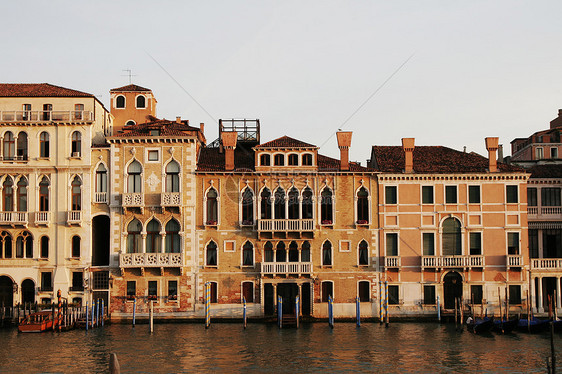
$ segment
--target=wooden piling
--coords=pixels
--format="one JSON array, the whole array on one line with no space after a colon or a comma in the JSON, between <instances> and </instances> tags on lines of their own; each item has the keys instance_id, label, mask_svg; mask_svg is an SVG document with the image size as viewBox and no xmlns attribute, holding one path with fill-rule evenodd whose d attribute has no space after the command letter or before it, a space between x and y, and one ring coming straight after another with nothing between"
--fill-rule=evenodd
<instances>
[{"instance_id":1,"label":"wooden piling","mask_svg":"<svg viewBox=\"0 0 562 374\"><path fill-rule=\"evenodd\" d=\"M115 353L111 353L110 355L109 366L109 373L112 374L120 374L120 366L118 361L117 356Z\"/></svg>"},{"instance_id":2,"label":"wooden piling","mask_svg":"<svg viewBox=\"0 0 562 374\"><path fill-rule=\"evenodd\" d=\"M150 304L150 312L149 319L150 329L150 333L153 333L154 326L153 321L153 312L154 314L153 306L153 302L151 299Z\"/></svg>"},{"instance_id":3,"label":"wooden piling","mask_svg":"<svg viewBox=\"0 0 562 374\"><path fill-rule=\"evenodd\" d=\"M458 329L458 318L457 314L458 304L458 298L455 298L455 329Z\"/></svg>"},{"instance_id":4,"label":"wooden piling","mask_svg":"<svg viewBox=\"0 0 562 374\"><path fill-rule=\"evenodd\" d=\"M133 329L135 327L136 313L136 296L133 301L133 310L132 325Z\"/></svg>"},{"instance_id":5,"label":"wooden piling","mask_svg":"<svg viewBox=\"0 0 562 374\"><path fill-rule=\"evenodd\" d=\"M245 330L247 327L247 313L246 300L244 296L243 299L243 326Z\"/></svg>"},{"instance_id":6,"label":"wooden piling","mask_svg":"<svg viewBox=\"0 0 562 374\"><path fill-rule=\"evenodd\" d=\"M464 311L462 298L463 297L459 298L460 317L460 330L463 331L464 329Z\"/></svg>"}]
</instances>

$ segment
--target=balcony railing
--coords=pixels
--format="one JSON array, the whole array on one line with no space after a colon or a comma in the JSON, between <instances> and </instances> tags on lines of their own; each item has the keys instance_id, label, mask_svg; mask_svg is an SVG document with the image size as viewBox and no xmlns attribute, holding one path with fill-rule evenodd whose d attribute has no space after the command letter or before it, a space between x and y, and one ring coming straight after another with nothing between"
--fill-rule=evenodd
<instances>
[{"instance_id":1,"label":"balcony railing","mask_svg":"<svg viewBox=\"0 0 562 374\"><path fill-rule=\"evenodd\" d=\"M543 206L539 207L534 206L534 207L527 207L528 218L535 219L539 218L542 219L562 219L562 206Z\"/></svg>"},{"instance_id":2,"label":"balcony railing","mask_svg":"<svg viewBox=\"0 0 562 374\"><path fill-rule=\"evenodd\" d=\"M163 192L161 196L161 206L174 207L181 206L181 194L178 192Z\"/></svg>"},{"instance_id":3,"label":"balcony railing","mask_svg":"<svg viewBox=\"0 0 562 374\"><path fill-rule=\"evenodd\" d=\"M107 197L109 193L105 192L95 192L95 203L107 203L108 201Z\"/></svg>"},{"instance_id":4,"label":"balcony railing","mask_svg":"<svg viewBox=\"0 0 562 374\"><path fill-rule=\"evenodd\" d=\"M50 222L50 212L42 211L40 212L36 212L35 215L35 224L38 225L48 225Z\"/></svg>"},{"instance_id":5,"label":"balcony railing","mask_svg":"<svg viewBox=\"0 0 562 374\"><path fill-rule=\"evenodd\" d=\"M539 259L531 259L531 269L536 270L561 270L562 268L562 258L541 258Z\"/></svg>"},{"instance_id":6,"label":"balcony railing","mask_svg":"<svg viewBox=\"0 0 562 374\"><path fill-rule=\"evenodd\" d=\"M89 122L93 121L93 112L89 111L0 111L0 121L3 122L73 122Z\"/></svg>"},{"instance_id":7,"label":"balcony railing","mask_svg":"<svg viewBox=\"0 0 562 374\"><path fill-rule=\"evenodd\" d=\"M67 211L67 223L70 224L79 224L81 223L82 213L81 211Z\"/></svg>"},{"instance_id":8,"label":"balcony railing","mask_svg":"<svg viewBox=\"0 0 562 374\"><path fill-rule=\"evenodd\" d=\"M124 193L122 196L122 206L127 207L143 207L144 205L144 194L140 193Z\"/></svg>"},{"instance_id":9,"label":"balcony railing","mask_svg":"<svg viewBox=\"0 0 562 374\"><path fill-rule=\"evenodd\" d=\"M400 256L385 256L385 268L399 268L401 265L401 260Z\"/></svg>"},{"instance_id":10,"label":"balcony railing","mask_svg":"<svg viewBox=\"0 0 562 374\"><path fill-rule=\"evenodd\" d=\"M125 253L120 255L119 266L122 268L149 267L183 267L183 253Z\"/></svg>"},{"instance_id":11,"label":"balcony railing","mask_svg":"<svg viewBox=\"0 0 562 374\"><path fill-rule=\"evenodd\" d=\"M274 275L278 274L291 275L312 274L313 267L312 262L264 262L260 264L262 266L260 271L262 275Z\"/></svg>"},{"instance_id":12,"label":"balcony railing","mask_svg":"<svg viewBox=\"0 0 562 374\"><path fill-rule=\"evenodd\" d=\"M507 255L506 263L508 267L519 267L523 266L523 257L520 255Z\"/></svg>"},{"instance_id":13,"label":"balcony railing","mask_svg":"<svg viewBox=\"0 0 562 374\"><path fill-rule=\"evenodd\" d=\"M69 286L69 291L74 292L80 292L84 291L84 287L82 286L71 286L70 288Z\"/></svg>"},{"instance_id":14,"label":"balcony railing","mask_svg":"<svg viewBox=\"0 0 562 374\"><path fill-rule=\"evenodd\" d=\"M26 212L0 212L0 225L27 225L28 221L28 213Z\"/></svg>"},{"instance_id":15,"label":"balcony railing","mask_svg":"<svg viewBox=\"0 0 562 374\"><path fill-rule=\"evenodd\" d=\"M314 227L314 219L259 219L258 222L258 231L274 232L278 231L282 232L295 231L313 231Z\"/></svg>"},{"instance_id":16,"label":"balcony railing","mask_svg":"<svg viewBox=\"0 0 562 374\"><path fill-rule=\"evenodd\" d=\"M484 256L480 255L453 255L451 256L422 256L422 260L421 265L422 268L457 268L484 267Z\"/></svg>"}]
</instances>

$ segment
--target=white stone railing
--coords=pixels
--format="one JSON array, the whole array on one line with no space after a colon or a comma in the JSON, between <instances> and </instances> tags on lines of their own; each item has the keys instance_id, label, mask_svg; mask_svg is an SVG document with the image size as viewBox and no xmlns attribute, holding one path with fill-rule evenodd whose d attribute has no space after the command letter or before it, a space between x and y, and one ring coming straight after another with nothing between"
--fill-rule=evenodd
<instances>
[{"instance_id":1,"label":"white stone railing","mask_svg":"<svg viewBox=\"0 0 562 374\"><path fill-rule=\"evenodd\" d=\"M531 259L531 269L536 270L558 270L562 269L562 258L541 258L539 259Z\"/></svg>"},{"instance_id":2,"label":"white stone railing","mask_svg":"<svg viewBox=\"0 0 562 374\"><path fill-rule=\"evenodd\" d=\"M523 265L523 259L521 255L507 255L506 263L508 267L509 266L519 267Z\"/></svg>"},{"instance_id":3,"label":"white stone railing","mask_svg":"<svg viewBox=\"0 0 562 374\"><path fill-rule=\"evenodd\" d=\"M23 225L27 225L28 221L28 213L26 212L0 212L0 224L10 224Z\"/></svg>"},{"instance_id":4,"label":"white stone railing","mask_svg":"<svg viewBox=\"0 0 562 374\"><path fill-rule=\"evenodd\" d=\"M556 207L541 207L541 215L562 215L562 207L558 206L554 206Z\"/></svg>"},{"instance_id":5,"label":"white stone railing","mask_svg":"<svg viewBox=\"0 0 562 374\"><path fill-rule=\"evenodd\" d=\"M385 267L388 268L396 268L401 266L401 260L400 256L385 256Z\"/></svg>"},{"instance_id":6,"label":"white stone railing","mask_svg":"<svg viewBox=\"0 0 562 374\"><path fill-rule=\"evenodd\" d=\"M122 206L127 207L140 207L144 206L144 194L142 193L124 193L122 196Z\"/></svg>"},{"instance_id":7,"label":"white stone railing","mask_svg":"<svg viewBox=\"0 0 562 374\"><path fill-rule=\"evenodd\" d=\"M35 212L35 224L38 225L46 225L50 223L50 212L45 211Z\"/></svg>"},{"instance_id":8,"label":"white stone railing","mask_svg":"<svg viewBox=\"0 0 562 374\"><path fill-rule=\"evenodd\" d=\"M532 207L528 207L527 210L528 215L537 215L538 213L538 207L534 206Z\"/></svg>"},{"instance_id":9,"label":"white stone railing","mask_svg":"<svg viewBox=\"0 0 562 374\"><path fill-rule=\"evenodd\" d=\"M314 227L314 219L259 219L258 222L258 231L268 231L272 232L279 231L313 231Z\"/></svg>"},{"instance_id":10,"label":"white stone railing","mask_svg":"<svg viewBox=\"0 0 562 374\"><path fill-rule=\"evenodd\" d=\"M543 206L539 207L533 206L535 207L528 207L527 210L528 218L535 219L541 218L548 219L562 219L562 207L558 206Z\"/></svg>"},{"instance_id":11,"label":"white stone railing","mask_svg":"<svg viewBox=\"0 0 562 374\"><path fill-rule=\"evenodd\" d=\"M66 122L73 121L88 122L93 121L93 112L89 111L0 111L0 121L5 122L11 122L15 121L20 122Z\"/></svg>"},{"instance_id":12,"label":"white stone railing","mask_svg":"<svg viewBox=\"0 0 562 374\"><path fill-rule=\"evenodd\" d=\"M125 253L120 255L119 260L119 266L122 268L145 267L183 267L183 253Z\"/></svg>"},{"instance_id":13,"label":"white stone railing","mask_svg":"<svg viewBox=\"0 0 562 374\"><path fill-rule=\"evenodd\" d=\"M67 211L67 222L70 224L77 224L81 223L82 213L81 211Z\"/></svg>"},{"instance_id":14,"label":"white stone railing","mask_svg":"<svg viewBox=\"0 0 562 374\"><path fill-rule=\"evenodd\" d=\"M470 267L484 267L484 256L478 255L454 255L452 256L422 256L422 260L421 265L422 268L447 268Z\"/></svg>"},{"instance_id":15,"label":"white stone railing","mask_svg":"<svg viewBox=\"0 0 562 374\"><path fill-rule=\"evenodd\" d=\"M181 194L178 192L165 192L161 194L161 206L181 206Z\"/></svg>"},{"instance_id":16,"label":"white stone railing","mask_svg":"<svg viewBox=\"0 0 562 374\"><path fill-rule=\"evenodd\" d=\"M262 262L260 271L262 275L289 274L312 274L313 267L312 262Z\"/></svg>"},{"instance_id":17,"label":"white stone railing","mask_svg":"<svg viewBox=\"0 0 562 374\"><path fill-rule=\"evenodd\" d=\"M95 203L107 203L108 201L107 196L108 198L108 193L106 192L95 192Z\"/></svg>"}]
</instances>

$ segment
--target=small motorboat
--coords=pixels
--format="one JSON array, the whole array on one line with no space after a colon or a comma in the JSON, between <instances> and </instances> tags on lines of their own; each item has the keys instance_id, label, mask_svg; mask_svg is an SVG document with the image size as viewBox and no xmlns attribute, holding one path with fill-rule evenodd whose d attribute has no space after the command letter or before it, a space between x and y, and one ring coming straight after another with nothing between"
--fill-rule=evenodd
<instances>
[{"instance_id":1,"label":"small motorboat","mask_svg":"<svg viewBox=\"0 0 562 374\"><path fill-rule=\"evenodd\" d=\"M542 320L532 317L530 320L521 318L518 322L517 330L523 332L528 332L533 333L546 331L549 327L549 320Z\"/></svg>"},{"instance_id":2,"label":"small motorboat","mask_svg":"<svg viewBox=\"0 0 562 374\"><path fill-rule=\"evenodd\" d=\"M18 328L19 332L41 332L48 331L53 329L53 323L57 326L56 320L57 316L53 320L53 314L52 310L45 310L33 313L29 315L19 324Z\"/></svg>"},{"instance_id":3,"label":"small motorboat","mask_svg":"<svg viewBox=\"0 0 562 374\"><path fill-rule=\"evenodd\" d=\"M470 331L474 333L481 333L490 331L493 328L494 324L493 318L490 318L486 316L487 317L485 317L481 319L474 319L470 318L467 322L467 327L468 331Z\"/></svg>"},{"instance_id":4,"label":"small motorboat","mask_svg":"<svg viewBox=\"0 0 562 374\"><path fill-rule=\"evenodd\" d=\"M498 319L500 320L494 320L493 323L493 331L498 333L502 333L503 334L512 332L517 326L519 322L517 319L512 319L508 320L502 319Z\"/></svg>"}]
</instances>

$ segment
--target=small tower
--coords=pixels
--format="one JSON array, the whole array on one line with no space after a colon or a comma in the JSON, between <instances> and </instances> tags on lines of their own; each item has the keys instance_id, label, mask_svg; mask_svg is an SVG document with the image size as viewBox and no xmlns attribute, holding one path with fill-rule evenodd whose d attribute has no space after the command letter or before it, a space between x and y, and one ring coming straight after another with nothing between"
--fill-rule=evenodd
<instances>
[{"instance_id":1,"label":"small tower","mask_svg":"<svg viewBox=\"0 0 562 374\"><path fill-rule=\"evenodd\" d=\"M156 116L156 106L157 102L151 90L132 84L123 87L110 89L110 111L114 118L114 130L116 134L121 131L123 127L139 123L143 123L147 121L147 116Z\"/></svg>"}]
</instances>

